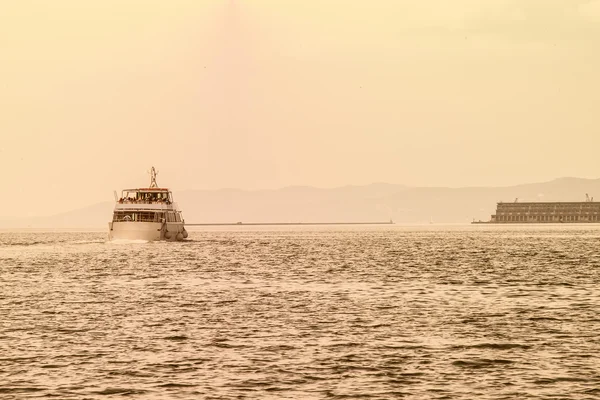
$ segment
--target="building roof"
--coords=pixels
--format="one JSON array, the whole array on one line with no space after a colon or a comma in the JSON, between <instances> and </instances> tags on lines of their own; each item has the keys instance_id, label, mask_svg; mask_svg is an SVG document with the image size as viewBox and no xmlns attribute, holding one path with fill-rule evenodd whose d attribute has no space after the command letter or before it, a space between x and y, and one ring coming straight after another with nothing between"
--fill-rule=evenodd
<instances>
[{"instance_id":1,"label":"building roof","mask_svg":"<svg viewBox=\"0 0 600 400\"><path fill-rule=\"evenodd\" d=\"M583 201L573 202L546 202L520 201L518 202L499 202L496 204L508 205L512 206L525 205L537 205L535 204L544 205L552 205L556 204L573 205L594 205L599 204L600 206L600 202Z\"/></svg>"}]
</instances>

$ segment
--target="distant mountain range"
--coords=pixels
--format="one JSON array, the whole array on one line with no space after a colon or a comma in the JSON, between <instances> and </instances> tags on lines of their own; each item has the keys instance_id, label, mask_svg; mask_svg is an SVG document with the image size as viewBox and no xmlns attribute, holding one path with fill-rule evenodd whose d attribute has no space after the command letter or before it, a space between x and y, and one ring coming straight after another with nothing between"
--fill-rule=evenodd
<instances>
[{"instance_id":1,"label":"distant mountain range","mask_svg":"<svg viewBox=\"0 0 600 400\"><path fill-rule=\"evenodd\" d=\"M464 188L416 187L380 183L363 186L349 186L327 189L308 187L289 187L276 190L249 191L232 189L209 191L203 190L175 191L174 196L180 207L187 223L238 222L367 222L392 220L397 223L413 224L426 223L468 223L474 220L488 220L495 210L497 201L513 202L517 198L521 201L585 201L585 194L596 195L600 202L600 179L561 178L549 182L503 187L468 187ZM113 202L102 202L85 208L51 216L4 220L0 220L0 228L104 228L112 217Z\"/></svg>"}]
</instances>

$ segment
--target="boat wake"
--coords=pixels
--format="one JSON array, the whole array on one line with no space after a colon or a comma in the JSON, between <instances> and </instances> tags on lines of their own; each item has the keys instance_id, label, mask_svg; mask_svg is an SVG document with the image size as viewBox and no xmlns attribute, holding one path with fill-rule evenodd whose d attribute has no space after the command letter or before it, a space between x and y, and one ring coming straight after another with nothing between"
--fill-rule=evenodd
<instances>
[{"instance_id":1,"label":"boat wake","mask_svg":"<svg viewBox=\"0 0 600 400\"><path fill-rule=\"evenodd\" d=\"M112 240L108 240L107 243L110 244L122 245L123 244L144 244L149 242L148 240L136 239L114 239Z\"/></svg>"},{"instance_id":2,"label":"boat wake","mask_svg":"<svg viewBox=\"0 0 600 400\"><path fill-rule=\"evenodd\" d=\"M106 241L102 240L77 240L70 243L74 244L78 244L76 245L83 244L90 244L99 243L103 243Z\"/></svg>"}]
</instances>

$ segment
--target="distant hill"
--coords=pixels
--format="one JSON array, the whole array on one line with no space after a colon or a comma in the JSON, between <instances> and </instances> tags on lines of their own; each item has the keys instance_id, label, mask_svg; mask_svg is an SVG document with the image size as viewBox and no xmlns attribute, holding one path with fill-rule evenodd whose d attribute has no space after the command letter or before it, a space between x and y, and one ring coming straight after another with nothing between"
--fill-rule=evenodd
<instances>
[{"instance_id":1,"label":"distant hill","mask_svg":"<svg viewBox=\"0 0 600 400\"><path fill-rule=\"evenodd\" d=\"M187 223L227 222L338 222L387 221L391 218L398 223L427 223L431 220L435 223L468 223L474 219L489 220L498 201L512 202L517 198L521 201L584 201L586 192L600 200L600 179L561 178L549 182L528 184L506 187L478 187L456 188L432 187L409 187L401 185L379 184L322 189L310 187L289 187L276 190L249 191L230 189L211 191L187 191L175 192L175 197L183 211ZM114 204L110 202L103 202L78 210L52 216L0 221L0 228L105 228L111 217Z\"/></svg>"},{"instance_id":2,"label":"distant hill","mask_svg":"<svg viewBox=\"0 0 600 400\"><path fill-rule=\"evenodd\" d=\"M95 228L108 227L108 222L111 218L114 206L114 202L102 202L84 208L71 211L50 216L36 217L29 217L17 219L10 219L0 220L0 229L19 228Z\"/></svg>"}]
</instances>

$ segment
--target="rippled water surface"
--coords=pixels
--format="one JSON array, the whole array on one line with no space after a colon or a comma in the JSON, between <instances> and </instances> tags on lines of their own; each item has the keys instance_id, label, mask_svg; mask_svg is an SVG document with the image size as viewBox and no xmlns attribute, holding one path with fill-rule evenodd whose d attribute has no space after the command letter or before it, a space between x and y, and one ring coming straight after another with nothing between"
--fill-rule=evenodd
<instances>
[{"instance_id":1,"label":"rippled water surface","mask_svg":"<svg viewBox=\"0 0 600 400\"><path fill-rule=\"evenodd\" d=\"M0 232L0 399L26 398L97 399L120 397L147 399L249 398L272 399L370 398L467 399L587 399L600 398L600 227L409 227L382 227L261 230L196 230L185 243L109 243L104 232Z\"/></svg>"}]
</instances>

